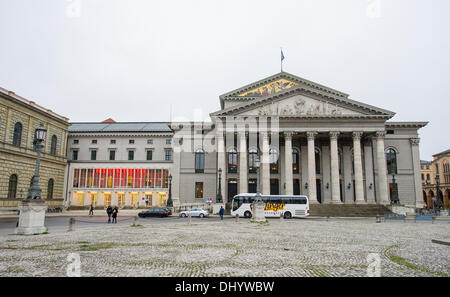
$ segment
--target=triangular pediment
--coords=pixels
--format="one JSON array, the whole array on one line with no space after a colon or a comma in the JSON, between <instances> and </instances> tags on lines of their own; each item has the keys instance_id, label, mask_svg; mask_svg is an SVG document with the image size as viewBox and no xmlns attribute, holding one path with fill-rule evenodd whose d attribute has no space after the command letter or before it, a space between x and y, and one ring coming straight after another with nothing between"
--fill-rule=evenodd
<instances>
[{"instance_id":1,"label":"triangular pediment","mask_svg":"<svg viewBox=\"0 0 450 297\"><path fill-rule=\"evenodd\" d=\"M316 88L302 85L300 84L263 97L243 102L221 110L211 114L211 116L232 116L236 115L243 116L269 116L292 117L346 117L344 118L354 117L358 118L363 117L379 117L387 119L393 117L396 113L342 97L330 94L326 91L317 90Z\"/></svg>"},{"instance_id":2,"label":"triangular pediment","mask_svg":"<svg viewBox=\"0 0 450 297\"><path fill-rule=\"evenodd\" d=\"M342 97L348 97L348 94L324 86L286 72L282 72L252 83L235 90L231 91L220 96L221 100L228 99L234 99L255 98L263 97L271 95L299 85L309 86L314 88L320 90Z\"/></svg>"}]
</instances>

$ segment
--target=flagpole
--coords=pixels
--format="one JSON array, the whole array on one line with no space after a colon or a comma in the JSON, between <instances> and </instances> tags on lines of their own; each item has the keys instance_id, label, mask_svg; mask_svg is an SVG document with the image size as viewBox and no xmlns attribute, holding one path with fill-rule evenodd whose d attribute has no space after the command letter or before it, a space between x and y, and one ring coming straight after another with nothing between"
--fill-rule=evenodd
<instances>
[{"instance_id":1,"label":"flagpole","mask_svg":"<svg viewBox=\"0 0 450 297\"><path fill-rule=\"evenodd\" d=\"M281 72L283 72L283 63L282 65L283 61L283 57L282 59L283 56L282 47L280 47L281 53L281 58L280 56L281 63L280 61L281 67Z\"/></svg>"}]
</instances>

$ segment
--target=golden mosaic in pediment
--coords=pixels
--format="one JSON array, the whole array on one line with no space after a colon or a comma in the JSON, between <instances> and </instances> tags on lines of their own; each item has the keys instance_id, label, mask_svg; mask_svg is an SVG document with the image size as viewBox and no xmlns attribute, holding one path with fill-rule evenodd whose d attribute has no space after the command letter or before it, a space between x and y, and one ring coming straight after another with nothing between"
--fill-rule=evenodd
<instances>
[{"instance_id":1,"label":"golden mosaic in pediment","mask_svg":"<svg viewBox=\"0 0 450 297\"><path fill-rule=\"evenodd\" d=\"M279 79L277 80L269 83L265 85L243 93L237 96L242 97L260 97L270 95L298 85L299 84L286 79Z\"/></svg>"}]
</instances>

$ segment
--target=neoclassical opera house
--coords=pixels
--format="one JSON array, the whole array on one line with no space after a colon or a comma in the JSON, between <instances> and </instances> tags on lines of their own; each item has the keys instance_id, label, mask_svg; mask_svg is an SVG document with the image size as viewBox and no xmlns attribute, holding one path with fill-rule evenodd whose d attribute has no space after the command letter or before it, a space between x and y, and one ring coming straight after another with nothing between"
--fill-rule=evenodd
<instances>
[{"instance_id":1,"label":"neoclassical opera house","mask_svg":"<svg viewBox=\"0 0 450 297\"><path fill-rule=\"evenodd\" d=\"M215 200L220 189L224 202L231 202L232 197L239 193L255 193L257 188L257 160L261 160L260 173L260 185L262 194L307 194L311 203L332 204L389 204L394 197L398 197L400 204L413 207L423 207L423 201L420 166L418 129L425 126L427 122L390 122L394 112L349 99L349 95L284 72L277 74L227 93L220 96L220 110L210 114L211 122L166 123L74 123L69 130L68 152L70 166L68 195L71 205L88 205L93 201L100 205L107 203L116 203L138 207L145 205L144 201L151 201L149 205L159 205L167 197L169 176L174 205L193 205ZM98 169L100 182L103 178L111 182L89 183L88 167ZM153 177L154 168L164 169L161 181Z\"/></svg>"},{"instance_id":2,"label":"neoclassical opera house","mask_svg":"<svg viewBox=\"0 0 450 297\"><path fill-rule=\"evenodd\" d=\"M389 204L395 194L401 204L416 207L423 207L421 183L418 129L425 126L427 122L389 122L395 113L384 109L349 99L349 95L287 73L282 72L232 91L220 96L221 110L210 115L215 126L215 142L217 153L217 166L222 171L221 182L222 196L230 200L236 193L256 192L256 159L261 159L260 185L262 194L305 194L309 196L311 203L362 204Z\"/></svg>"}]
</instances>

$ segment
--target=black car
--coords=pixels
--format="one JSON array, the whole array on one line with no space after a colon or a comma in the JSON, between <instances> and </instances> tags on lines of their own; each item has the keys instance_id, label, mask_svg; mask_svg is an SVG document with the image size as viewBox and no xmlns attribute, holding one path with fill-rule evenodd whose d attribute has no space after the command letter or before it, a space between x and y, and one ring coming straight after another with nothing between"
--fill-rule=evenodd
<instances>
[{"instance_id":1,"label":"black car","mask_svg":"<svg viewBox=\"0 0 450 297\"><path fill-rule=\"evenodd\" d=\"M164 207L163 209L167 210L169 213L169 215L172 215L172 212L170 208L168 207Z\"/></svg>"},{"instance_id":2,"label":"black car","mask_svg":"<svg viewBox=\"0 0 450 297\"><path fill-rule=\"evenodd\" d=\"M161 208L153 208L148 210L140 212L138 215L138 216L142 218L149 217L165 217L169 216L169 212L167 209Z\"/></svg>"}]
</instances>

